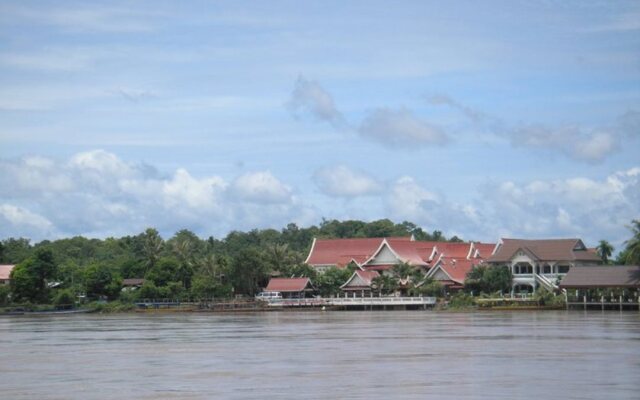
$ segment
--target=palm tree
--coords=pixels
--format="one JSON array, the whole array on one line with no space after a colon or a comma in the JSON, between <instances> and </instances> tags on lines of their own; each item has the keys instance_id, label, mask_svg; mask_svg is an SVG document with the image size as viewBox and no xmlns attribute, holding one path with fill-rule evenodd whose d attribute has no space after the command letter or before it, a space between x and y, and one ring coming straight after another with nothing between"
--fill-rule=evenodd
<instances>
[{"instance_id":1,"label":"palm tree","mask_svg":"<svg viewBox=\"0 0 640 400\"><path fill-rule=\"evenodd\" d=\"M608 263L609 265L609 258L612 254L614 250L614 248L608 241L604 240L601 240L596 248L598 254L602 260L603 264L607 265Z\"/></svg>"},{"instance_id":2,"label":"palm tree","mask_svg":"<svg viewBox=\"0 0 640 400\"><path fill-rule=\"evenodd\" d=\"M178 272L184 288L187 289L190 287L191 279L193 272L193 244L191 240L187 238L181 239L174 243L174 251L179 261L179 267Z\"/></svg>"},{"instance_id":3,"label":"palm tree","mask_svg":"<svg viewBox=\"0 0 640 400\"><path fill-rule=\"evenodd\" d=\"M626 247L625 251L627 255L625 263L629 265L640 265L640 220L632 220L632 224L629 228L633 233L632 238L625 242Z\"/></svg>"},{"instance_id":4,"label":"palm tree","mask_svg":"<svg viewBox=\"0 0 640 400\"><path fill-rule=\"evenodd\" d=\"M154 267L158 260L164 244L162 239L159 234L157 230L153 228L147 228L144 234L143 250L146 260L147 267L146 271L150 270Z\"/></svg>"},{"instance_id":5,"label":"palm tree","mask_svg":"<svg viewBox=\"0 0 640 400\"><path fill-rule=\"evenodd\" d=\"M377 290L379 294L389 294L396 290L397 286L397 281L394 277L382 274L381 276L375 277L372 281L372 288Z\"/></svg>"}]
</instances>

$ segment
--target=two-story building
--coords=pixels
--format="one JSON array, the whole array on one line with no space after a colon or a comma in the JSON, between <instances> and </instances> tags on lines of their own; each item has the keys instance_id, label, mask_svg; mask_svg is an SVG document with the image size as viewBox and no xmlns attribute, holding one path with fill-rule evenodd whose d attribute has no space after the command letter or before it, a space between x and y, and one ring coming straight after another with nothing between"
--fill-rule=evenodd
<instances>
[{"instance_id":1,"label":"two-story building","mask_svg":"<svg viewBox=\"0 0 640 400\"><path fill-rule=\"evenodd\" d=\"M580 239L550 239L536 240L503 238L496 247L492 255L485 261L490 265L503 265L509 267L513 275L513 283L512 292L519 293L530 293L540 286L550 289L558 289L558 284L571 268L577 266L597 266L601 261L595 250L587 248Z\"/></svg>"}]
</instances>

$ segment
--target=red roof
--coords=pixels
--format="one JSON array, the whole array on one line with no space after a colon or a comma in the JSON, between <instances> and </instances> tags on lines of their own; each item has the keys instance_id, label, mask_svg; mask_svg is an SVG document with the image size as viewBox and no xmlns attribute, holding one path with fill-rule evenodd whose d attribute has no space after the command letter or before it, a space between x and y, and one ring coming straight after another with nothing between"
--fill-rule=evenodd
<instances>
[{"instance_id":1,"label":"red roof","mask_svg":"<svg viewBox=\"0 0 640 400\"><path fill-rule=\"evenodd\" d=\"M469 271L477 264L477 260L472 260L462 259L450 257L442 257L439 264L440 268L454 281L463 284Z\"/></svg>"},{"instance_id":2,"label":"red roof","mask_svg":"<svg viewBox=\"0 0 640 400\"><path fill-rule=\"evenodd\" d=\"M356 239L315 239L306 262L311 265L335 265L339 267L343 267L349 264L353 260L360 264L369 259L378 249L385 238L358 238ZM393 237L395 238L387 238L395 243L411 241L411 237Z\"/></svg>"},{"instance_id":3,"label":"red roof","mask_svg":"<svg viewBox=\"0 0 640 400\"><path fill-rule=\"evenodd\" d=\"M451 242L437 242L436 246L438 253L446 257L465 258L470 256L471 243Z\"/></svg>"},{"instance_id":4,"label":"red roof","mask_svg":"<svg viewBox=\"0 0 640 400\"><path fill-rule=\"evenodd\" d=\"M392 250L402 259L412 265L422 265L426 266L433 251L434 246L431 242L409 241L404 240L400 241L392 239L388 239L387 242Z\"/></svg>"},{"instance_id":5,"label":"red roof","mask_svg":"<svg viewBox=\"0 0 640 400\"><path fill-rule=\"evenodd\" d=\"M491 257L492 253L496 246L496 244L494 243L485 243L475 242L474 244L474 248L476 249L479 254L477 258L486 259L487 259Z\"/></svg>"},{"instance_id":6,"label":"red roof","mask_svg":"<svg viewBox=\"0 0 640 400\"><path fill-rule=\"evenodd\" d=\"M305 290L309 286L310 282L309 278L272 278L265 289L265 291L290 292L300 292Z\"/></svg>"},{"instance_id":7,"label":"red roof","mask_svg":"<svg viewBox=\"0 0 640 400\"><path fill-rule=\"evenodd\" d=\"M10 278L10 274L15 265L0 265L0 280L9 280Z\"/></svg>"},{"instance_id":8,"label":"red roof","mask_svg":"<svg viewBox=\"0 0 640 400\"><path fill-rule=\"evenodd\" d=\"M357 270L355 273L359 276L364 280L369 282L373 280L375 278L381 275L376 271L367 271Z\"/></svg>"}]
</instances>

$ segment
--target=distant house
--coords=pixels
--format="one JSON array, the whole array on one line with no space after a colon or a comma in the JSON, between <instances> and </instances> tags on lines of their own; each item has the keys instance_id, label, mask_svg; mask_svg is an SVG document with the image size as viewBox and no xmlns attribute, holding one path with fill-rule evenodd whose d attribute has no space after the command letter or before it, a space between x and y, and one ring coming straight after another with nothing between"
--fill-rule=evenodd
<instances>
[{"instance_id":1,"label":"distant house","mask_svg":"<svg viewBox=\"0 0 640 400\"><path fill-rule=\"evenodd\" d=\"M349 279L348 279L346 283L341 286L341 290L352 295L363 297L371 294L372 290L372 282L375 278L381 275L376 271L372 271L356 270Z\"/></svg>"},{"instance_id":2,"label":"distant house","mask_svg":"<svg viewBox=\"0 0 640 400\"><path fill-rule=\"evenodd\" d=\"M0 285L6 285L10 283L10 276L11 272L15 266L16 265L0 265Z\"/></svg>"},{"instance_id":3,"label":"distant house","mask_svg":"<svg viewBox=\"0 0 640 400\"><path fill-rule=\"evenodd\" d=\"M580 239L549 239L537 240L515 239L502 239L496 247L492 255L486 262L491 265L504 265L510 268L513 275L513 292L533 292L537 287L542 286L548 289L558 289L557 283L574 267L587 266L597 266L601 261L594 249L588 249Z\"/></svg>"},{"instance_id":4,"label":"distant house","mask_svg":"<svg viewBox=\"0 0 640 400\"><path fill-rule=\"evenodd\" d=\"M309 278L271 278L267 286L264 290L268 292L281 292L283 298L305 298L309 294L314 291L314 289Z\"/></svg>"},{"instance_id":5,"label":"distant house","mask_svg":"<svg viewBox=\"0 0 640 400\"><path fill-rule=\"evenodd\" d=\"M145 282L145 279L139 278L126 278L128 279L123 279L122 284L123 290L134 290L139 288L142 287Z\"/></svg>"}]
</instances>

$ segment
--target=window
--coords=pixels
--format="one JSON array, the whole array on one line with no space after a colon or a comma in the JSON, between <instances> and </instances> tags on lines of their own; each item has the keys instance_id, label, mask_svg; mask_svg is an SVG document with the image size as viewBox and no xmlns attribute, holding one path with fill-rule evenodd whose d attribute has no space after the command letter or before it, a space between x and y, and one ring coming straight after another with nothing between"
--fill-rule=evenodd
<instances>
[{"instance_id":1,"label":"window","mask_svg":"<svg viewBox=\"0 0 640 400\"><path fill-rule=\"evenodd\" d=\"M556 268L558 268L558 273L567 274L570 268L570 266L568 265L560 265Z\"/></svg>"},{"instance_id":2,"label":"window","mask_svg":"<svg viewBox=\"0 0 640 400\"><path fill-rule=\"evenodd\" d=\"M551 266L549 265L544 265L543 270L543 274L550 274L551 272Z\"/></svg>"}]
</instances>

